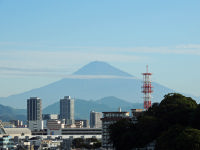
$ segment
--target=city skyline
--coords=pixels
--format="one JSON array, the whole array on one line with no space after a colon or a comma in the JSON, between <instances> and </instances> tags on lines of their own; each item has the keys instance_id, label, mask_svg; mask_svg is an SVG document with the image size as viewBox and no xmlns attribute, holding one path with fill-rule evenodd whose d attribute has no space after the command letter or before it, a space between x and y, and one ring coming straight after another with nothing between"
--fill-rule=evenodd
<instances>
[{"instance_id":1,"label":"city skyline","mask_svg":"<svg viewBox=\"0 0 200 150\"><path fill-rule=\"evenodd\" d=\"M154 0L150 2L146 1L133 1L129 0L125 1L81 1L71 2L61 1L57 2L51 1L29 1L11 2L3 0L0 3L1 32L0 39L0 97L5 97L10 95L24 92L36 88L40 87L69 76L74 72L91 61L104 61L122 70L142 79L141 73L145 72L145 66L149 64L149 70L153 73L152 80L163 85L182 93L191 94L195 96L200 96L199 91L199 83L200 83L198 66L200 61L199 15L200 11L198 7L200 2L194 0L189 2L187 1L175 2L171 0L164 2Z\"/></svg>"}]
</instances>

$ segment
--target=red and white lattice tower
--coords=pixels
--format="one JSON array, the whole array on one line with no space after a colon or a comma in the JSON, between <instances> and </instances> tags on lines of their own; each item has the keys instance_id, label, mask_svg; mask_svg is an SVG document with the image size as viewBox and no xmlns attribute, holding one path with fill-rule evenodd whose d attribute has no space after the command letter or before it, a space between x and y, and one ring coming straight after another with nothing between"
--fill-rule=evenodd
<instances>
[{"instance_id":1,"label":"red and white lattice tower","mask_svg":"<svg viewBox=\"0 0 200 150\"><path fill-rule=\"evenodd\" d=\"M146 67L146 70L147 68L146 73L142 73L143 77L143 80L142 93L144 93L144 98L143 96L144 100L144 109L148 110L149 107L151 107L151 94L153 91L152 92L152 87L150 77L152 74L153 73L149 73L148 70L148 64Z\"/></svg>"}]
</instances>

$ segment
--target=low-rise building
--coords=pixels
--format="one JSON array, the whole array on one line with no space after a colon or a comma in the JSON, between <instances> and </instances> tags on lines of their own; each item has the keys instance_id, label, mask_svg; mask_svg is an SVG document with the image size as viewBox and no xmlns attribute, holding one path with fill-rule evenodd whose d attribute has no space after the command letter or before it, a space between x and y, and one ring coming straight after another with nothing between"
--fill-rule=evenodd
<instances>
[{"instance_id":1,"label":"low-rise building","mask_svg":"<svg viewBox=\"0 0 200 150\"><path fill-rule=\"evenodd\" d=\"M14 138L16 136L23 137L27 136L31 136L31 130L28 128L4 128L5 131L5 135L6 134Z\"/></svg>"},{"instance_id":2,"label":"low-rise building","mask_svg":"<svg viewBox=\"0 0 200 150\"><path fill-rule=\"evenodd\" d=\"M91 137L93 136L99 138L99 135L101 138L102 130L101 128L63 128L62 131L62 135L70 135L74 136L72 135L76 136L76 135L80 137L80 136L84 137L85 136L91 136Z\"/></svg>"},{"instance_id":3,"label":"low-rise building","mask_svg":"<svg viewBox=\"0 0 200 150\"><path fill-rule=\"evenodd\" d=\"M88 120L80 119L79 120L75 120L75 122L77 122L82 121L83 123L83 128L89 128L89 121Z\"/></svg>"},{"instance_id":4,"label":"low-rise building","mask_svg":"<svg viewBox=\"0 0 200 150\"><path fill-rule=\"evenodd\" d=\"M61 122L62 121L55 119L51 119L53 120L48 120L47 123L47 134L50 135L61 135L61 129L65 127L65 124Z\"/></svg>"},{"instance_id":5,"label":"low-rise building","mask_svg":"<svg viewBox=\"0 0 200 150\"><path fill-rule=\"evenodd\" d=\"M75 120L75 124L76 128L83 128L84 122L80 120L80 121Z\"/></svg>"},{"instance_id":6,"label":"low-rise building","mask_svg":"<svg viewBox=\"0 0 200 150\"><path fill-rule=\"evenodd\" d=\"M56 119L57 121L59 119L59 115L57 114L43 114L42 117L42 119L44 123L44 128L47 128L47 121L50 120Z\"/></svg>"},{"instance_id":7,"label":"low-rise building","mask_svg":"<svg viewBox=\"0 0 200 150\"><path fill-rule=\"evenodd\" d=\"M4 137L0 137L0 149L13 149L17 146L15 146L13 140L11 136L2 136Z\"/></svg>"},{"instance_id":8,"label":"low-rise building","mask_svg":"<svg viewBox=\"0 0 200 150\"><path fill-rule=\"evenodd\" d=\"M29 124L29 129L32 131L39 131L44 129L43 122L43 120L32 120L28 122Z\"/></svg>"},{"instance_id":9,"label":"low-rise building","mask_svg":"<svg viewBox=\"0 0 200 150\"><path fill-rule=\"evenodd\" d=\"M5 129L6 128L14 128L15 126L13 123L9 122L2 122L2 123Z\"/></svg>"},{"instance_id":10,"label":"low-rise building","mask_svg":"<svg viewBox=\"0 0 200 150\"><path fill-rule=\"evenodd\" d=\"M133 123L137 123L137 118L141 116L142 116L145 111L145 109L131 109L132 117Z\"/></svg>"},{"instance_id":11,"label":"low-rise building","mask_svg":"<svg viewBox=\"0 0 200 150\"><path fill-rule=\"evenodd\" d=\"M113 149L113 144L109 142L109 126L114 123L115 123L120 120L124 118L129 118L129 112L124 112L118 111L120 112L103 112L103 118L101 119L102 121L102 147L108 150L111 149Z\"/></svg>"},{"instance_id":12,"label":"low-rise building","mask_svg":"<svg viewBox=\"0 0 200 150\"><path fill-rule=\"evenodd\" d=\"M10 123L14 124L16 128L17 127L23 127L23 121L19 120L10 120Z\"/></svg>"}]
</instances>

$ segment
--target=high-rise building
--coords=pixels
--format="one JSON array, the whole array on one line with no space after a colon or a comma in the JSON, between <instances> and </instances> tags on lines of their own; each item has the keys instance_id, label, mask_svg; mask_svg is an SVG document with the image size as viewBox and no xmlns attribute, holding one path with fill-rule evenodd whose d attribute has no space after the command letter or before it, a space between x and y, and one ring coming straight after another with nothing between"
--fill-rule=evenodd
<instances>
[{"instance_id":1,"label":"high-rise building","mask_svg":"<svg viewBox=\"0 0 200 150\"><path fill-rule=\"evenodd\" d=\"M74 99L73 99L69 96L65 96L64 99L60 99L60 119L65 119L66 123L66 124L70 125L74 124Z\"/></svg>"},{"instance_id":2,"label":"high-rise building","mask_svg":"<svg viewBox=\"0 0 200 150\"><path fill-rule=\"evenodd\" d=\"M101 119L102 117L102 113L100 112L91 111L90 114L90 128L101 128L102 127L102 123Z\"/></svg>"},{"instance_id":3,"label":"high-rise building","mask_svg":"<svg viewBox=\"0 0 200 150\"><path fill-rule=\"evenodd\" d=\"M42 120L42 102L40 98L36 97L29 97L31 98L27 100L27 120L30 121Z\"/></svg>"},{"instance_id":4,"label":"high-rise building","mask_svg":"<svg viewBox=\"0 0 200 150\"><path fill-rule=\"evenodd\" d=\"M27 100L27 114L28 126L31 131L39 130L43 129L42 113L42 100L40 98L36 97L29 97L31 98Z\"/></svg>"}]
</instances>

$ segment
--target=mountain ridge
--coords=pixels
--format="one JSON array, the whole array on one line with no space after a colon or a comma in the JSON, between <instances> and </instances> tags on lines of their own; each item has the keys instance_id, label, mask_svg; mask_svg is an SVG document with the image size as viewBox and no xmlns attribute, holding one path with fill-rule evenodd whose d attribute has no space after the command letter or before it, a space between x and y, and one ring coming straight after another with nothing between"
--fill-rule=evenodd
<instances>
[{"instance_id":1,"label":"mountain ridge","mask_svg":"<svg viewBox=\"0 0 200 150\"><path fill-rule=\"evenodd\" d=\"M89 119L90 111L94 110L94 111L98 112L111 111L118 111L119 106L123 111L128 111L129 113L131 109L136 108L142 108L144 104L140 103L132 103L126 102L126 101L113 96L108 96L110 97L105 97L98 100L91 100L75 99L74 103L75 113L75 119ZM59 114L59 101L58 101L51 105L50 105L43 109L43 112L46 113L54 113ZM110 104L114 104L115 105L110 105Z\"/></svg>"},{"instance_id":2,"label":"mountain ridge","mask_svg":"<svg viewBox=\"0 0 200 150\"><path fill-rule=\"evenodd\" d=\"M91 100L75 99L75 119L89 119L90 111L94 110L94 111L98 112L109 111L117 111L120 106L123 111L130 111L131 108L142 108L143 104L141 103L130 103L116 97L110 96L111 97L106 97L96 100ZM0 120L6 121L15 120L22 120L26 122L27 118L26 117L27 110L25 109L15 109L9 106L1 105L0 103ZM44 108L43 109L43 114L58 114L61 112L59 111L60 107L59 100L54 103Z\"/></svg>"},{"instance_id":3,"label":"mountain ridge","mask_svg":"<svg viewBox=\"0 0 200 150\"><path fill-rule=\"evenodd\" d=\"M26 110L24 109L15 109L9 106L7 106L0 104L0 120L6 121L15 120L21 120L25 121L27 120L26 117Z\"/></svg>"},{"instance_id":4,"label":"mountain ridge","mask_svg":"<svg viewBox=\"0 0 200 150\"><path fill-rule=\"evenodd\" d=\"M65 78L49 84L45 86L21 93L3 98L0 98L0 104L2 104L16 108L26 108L27 99L30 97L38 97L42 99L42 103L43 107L45 107L54 103L64 97L68 95L74 97L78 99L84 99L88 100L95 99L100 99L103 97L114 96L124 100L128 102L138 103L143 101L143 95L141 92L142 80L135 78L126 78L128 75L125 74L123 77L126 77L124 78L69 78ZM157 83L151 82L154 88L154 92L152 94L153 97L152 102L160 102L163 98L164 95L170 93L174 93L175 91ZM93 62L92 66L103 66L108 64L106 63L98 62ZM91 68L89 68L90 72L94 71ZM101 70L101 73L97 72L101 75L103 70ZM87 66L91 66L90 62ZM113 66L108 65L109 68ZM97 63L99 65L93 65ZM111 73L108 74L112 76ZM97 67L96 71L99 68ZM120 74L115 74L118 75Z\"/></svg>"}]
</instances>

